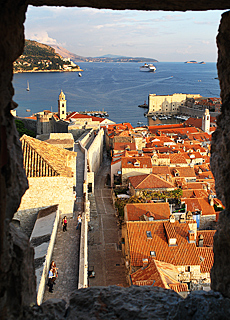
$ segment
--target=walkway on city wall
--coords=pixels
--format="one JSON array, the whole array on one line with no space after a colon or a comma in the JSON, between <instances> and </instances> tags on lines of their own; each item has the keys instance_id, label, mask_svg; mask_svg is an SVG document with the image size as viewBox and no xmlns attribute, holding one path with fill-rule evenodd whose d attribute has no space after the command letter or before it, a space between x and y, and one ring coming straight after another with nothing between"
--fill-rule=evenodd
<instances>
[{"instance_id":1,"label":"walkway on city wall","mask_svg":"<svg viewBox=\"0 0 230 320\"><path fill-rule=\"evenodd\" d=\"M104 152L103 161L95 178L95 195L89 195L89 199L91 204L88 240L89 271L95 271L95 278L89 278L89 287L98 286L104 286L117 285L126 287L127 286L124 263L121 252L118 245L121 235L121 231L117 225L114 208L113 207L111 197L111 189L106 186L106 182L107 174L110 173L110 162L107 158L106 152Z\"/></svg>"},{"instance_id":2,"label":"walkway on city wall","mask_svg":"<svg viewBox=\"0 0 230 320\"><path fill-rule=\"evenodd\" d=\"M67 232L63 232L61 222L62 219L60 217L59 225L52 257L56 264L59 269L58 272L58 278L55 285L53 287L53 294L48 291L48 286L46 286L43 302L51 298L57 298L64 299L69 303L70 294L78 289L79 258L80 234L80 230L76 230L77 222L77 216L82 210L83 181L84 173L84 154L81 150L78 144L75 144L74 151L77 152L77 177L76 192L77 196L75 204L74 212L68 215L68 223Z\"/></svg>"}]
</instances>

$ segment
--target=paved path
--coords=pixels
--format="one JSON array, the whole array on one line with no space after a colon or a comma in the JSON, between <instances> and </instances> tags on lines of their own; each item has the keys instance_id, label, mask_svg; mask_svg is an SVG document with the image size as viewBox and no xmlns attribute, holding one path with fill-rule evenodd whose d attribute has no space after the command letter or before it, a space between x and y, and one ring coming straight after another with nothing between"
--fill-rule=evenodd
<instances>
[{"instance_id":1,"label":"paved path","mask_svg":"<svg viewBox=\"0 0 230 320\"><path fill-rule=\"evenodd\" d=\"M118 227L114 213L116 213L112 205L111 194L111 189L105 186L107 174L110 172L110 163L106 156L104 152L104 160L95 179L95 195L88 196L91 203L91 216L89 224L92 229L89 233L89 241L88 245L89 253L89 268L93 267L96 274L95 278L89 278L89 286L101 286L118 285L127 286L124 263L121 252L118 248L118 244L121 235L121 231Z\"/></svg>"},{"instance_id":2,"label":"paved path","mask_svg":"<svg viewBox=\"0 0 230 320\"><path fill-rule=\"evenodd\" d=\"M74 208L74 212L68 215L68 223L67 232L62 232L61 217L60 219L53 253L52 258L55 262L59 270L59 275L55 285L53 293L48 292L48 286L46 286L43 302L51 298L62 298L69 302L70 294L78 289L79 258L80 238L80 231L76 230L77 220L77 215L82 212L82 200L83 188L84 166L84 155L76 143L74 149L77 153L77 174L76 181L77 179L76 187L77 197Z\"/></svg>"},{"instance_id":3,"label":"paved path","mask_svg":"<svg viewBox=\"0 0 230 320\"><path fill-rule=\"evenodd\" d=\"M51 298L58 298L65 299L68 304L69 300L70 294L78 289L79 252L80 232L76 230L77 220L73 218L68 218L68 223L67 232L62 232L61 219L59 225L52 258L55 262L58 268L59 268L58 273L59 273L58 278L54 287L53 293L48 292L48 286L46 286L43 302Z\"/></svg>"}]
</instances>

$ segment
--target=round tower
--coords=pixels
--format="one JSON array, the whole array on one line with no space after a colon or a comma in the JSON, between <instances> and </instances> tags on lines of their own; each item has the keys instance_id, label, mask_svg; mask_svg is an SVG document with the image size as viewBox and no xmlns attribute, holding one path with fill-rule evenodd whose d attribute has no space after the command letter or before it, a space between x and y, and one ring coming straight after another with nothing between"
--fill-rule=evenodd
<instances>
[{"instance_id":1,"label":"round tower","mask_svg":"<svg viewBox=\"0 0 230 320\"><path fill-rule=\"evenodd\" d=\"M66 102L65 95L61 89L61 92L59 96L58 105L58 115L61 120L67 119L66 118Z\"/></svg>"}]
</instances>

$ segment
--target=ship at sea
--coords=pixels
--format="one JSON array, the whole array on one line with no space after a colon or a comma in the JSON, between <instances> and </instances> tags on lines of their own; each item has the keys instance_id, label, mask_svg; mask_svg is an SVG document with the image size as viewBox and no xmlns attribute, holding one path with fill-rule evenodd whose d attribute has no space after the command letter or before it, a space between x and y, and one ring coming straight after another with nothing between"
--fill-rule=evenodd
<instances>
[{"instance_id":1,"label":"ship at sea","mask_svg":"<svg viewBox=\"0 0 230 320\"><path fill-rule=\"evenodd\" d=\"M149 64L145 63L144 65L140 67L140 71L155 72L156 68L153 64Z\"/></svg>"}]
</instances>

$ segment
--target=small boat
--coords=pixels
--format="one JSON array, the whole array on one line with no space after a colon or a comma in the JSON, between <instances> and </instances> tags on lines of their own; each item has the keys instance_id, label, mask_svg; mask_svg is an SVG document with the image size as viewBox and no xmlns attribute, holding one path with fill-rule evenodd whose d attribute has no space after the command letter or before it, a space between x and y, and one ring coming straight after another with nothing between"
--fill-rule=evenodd
<instances>
[{"instance_id":1,"label":"small boat","mask_svg":"<svg viewBox=\"0 0 230 320\"><path fill-rule=\"evenodd\" d=\"M26 112L31 112L31 110L30 109L26 109Z\"/></svg>"},{"instance_id":2,"label":"small boat","mask_svg":"<svg viewBox=\"0 0 230 320\"><path fill-rule=\"evenodd\" d=\"M138 125L142 125L144 123L140 121L137 122Z\"/></svg>"},{"instance_id":3,"label":"small boat","mask_svg":"<svg viewBox=\"0 0 230 320\"><path fill-rule=\"evenodd\" d=\"M140 67L140 71L155 72L156 68L153 64L149 64L145 63L144 65Z\"/></svg>"},{"instance_id":4,"label":"small boat","mask_svg":"<svg viewBox=\"0 0 230 320\"><path fill-rule=\"evenodd\" d=\"M152 116L152 120L156 121L157 117L156 119L156 116Z\"/></svg>"},{"instance_id":5,"label":"small boat","mask_svg":"<svg viewBox=\"0 0 230 320\"><path fill-rule=\"evenodd\" d=\"M138 107L143 108L148 108L148 103L147 105L145 100L144 103L145 104L138 105Z\"/></svg>"},{"instance_id":6,"label":"small boat","mask_svg":"<svg viewBox=\"0 0 230 320\"><path fill-rule=\"evenodd\" d=\"M29 81L27 81L27 86L26 90L29 91L30 91L29 85Z\"/></svg>"},{"instance_id":7,"label":"small boat","mask_svg":"<svg viewBox=\"0 0 230 320\"><path fill-rule=\"evenodd\" d=\"M81 77L82 77L82 75L79 71L78 76Z\"/></svg>"}]
</instances>

